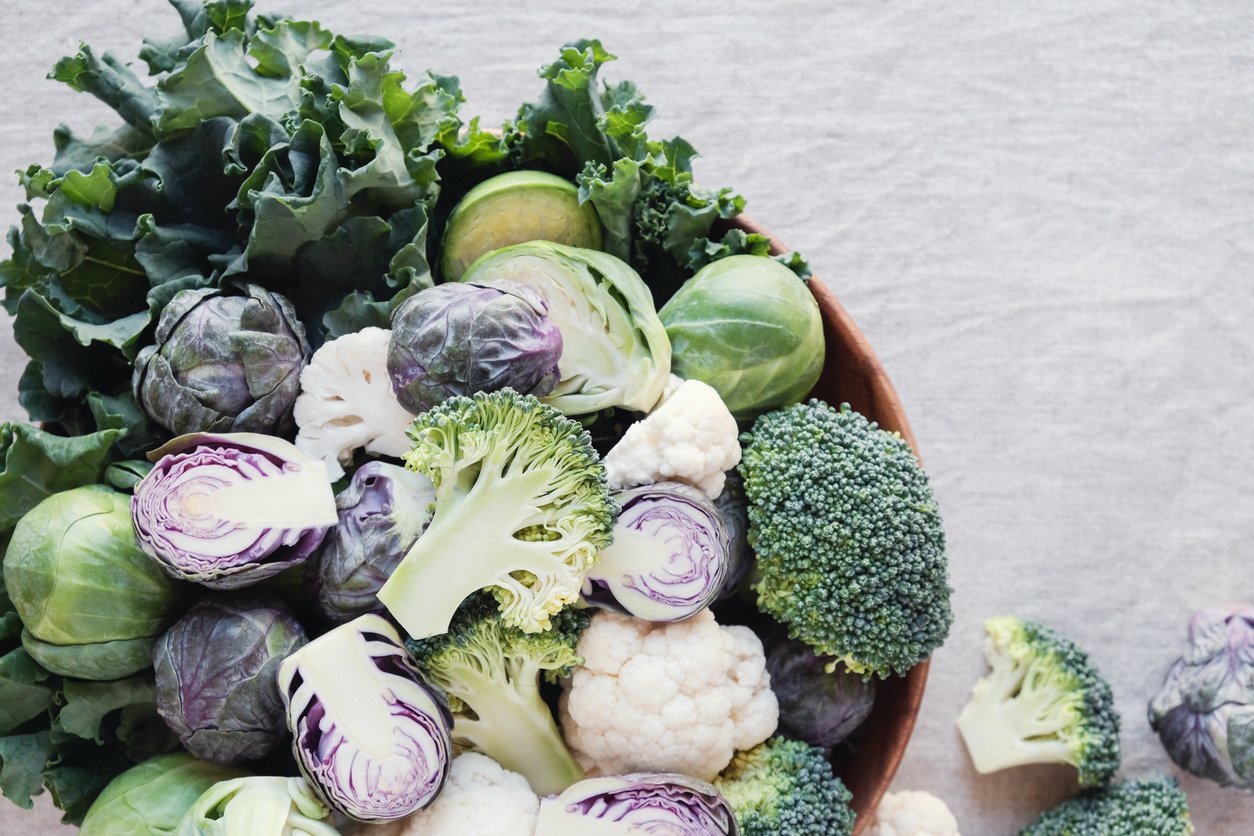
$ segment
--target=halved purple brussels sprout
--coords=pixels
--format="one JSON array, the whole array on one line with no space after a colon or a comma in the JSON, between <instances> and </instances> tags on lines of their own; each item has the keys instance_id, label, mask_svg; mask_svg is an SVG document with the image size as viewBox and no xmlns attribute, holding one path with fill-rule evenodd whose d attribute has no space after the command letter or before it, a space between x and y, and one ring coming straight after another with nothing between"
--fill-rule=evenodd
<instances>
[{"instance_id":1,"label":"halved purple brussels sprout","mask_svg":"<svg viewBox=\"0 0 1254 836\"><path fill-rule=\"evenodd\" d=\"M640 773L587 779L576 783L560 794L542 801L535 836L585 836L590 832L640 835L665 833L671 836L738 836L739 830L731 807L712 784L687 776L667 773Z\"/></svg>"},{"instance_id":2,"label":"halved purple brussels sprout","mask_svg":"<svg viewBox=\"0 0 1254 836\"><path fill-rule=\"evenodd\" d=\"M590 605L651 621L669 622L687 619L709 606L724 588L731 543L727 528L713 502L701 491L679 482L664 482L614 493L614 497L622 509L615 526L612 544L601 551L598 560L584 577L583 600Z\"/></svg>"},{"instance_id":3,"label":"halved purple brussels sprout","mask_svg":"<svg viewBox=\"0 0 1254 836\"><path fill-rule=\"evenodd\" d=\"M451 733L452 718L445 693L427 681L408 656L394 627L378 615L365 615L328 632L289 656L280 667L278 681L293 739L293 751L300 770L330 807L359 822L382 822L402 819L432 803L447 779L453 752Z\"/></svg>"},{"instance_id":4,"label":"halved purple brussels sprout","mask_svg":"<svg viewBox=\"0 0 1254 836\"><path fill-rule=\"evenodd\" d=\"M310 581L314 599L320 612L332 621L343 622L370 612L382 614L384 608L376 594L429 522L434 501L434 488L430 479L424 475L399 466L372 460L358 469L347 487L336 496L339 522L311 562Z\"/></svg>"},{"instance_id":5,"label":"halved purple brussels sprout","mask_svg":"<svg viewBox=\"0 0 1254 836\"><path fill-rule=\"evenodd\" d=\"M174 577L222 590L245 587L307 560L320 545L328 529L338 521L333 494L323 464L305 455L290 443L276 437L251 433L210 434L198 433L177 437L148 456L157 463L137 485L130 505L135 534L142 549Z\"/></svg>"},{"instance_id":6,"label":"halved purple brussels sprout","mask_svg":"<svg viewBox=\"0 0 1254 836\"><path fill-rule=\"evenodd\" d=\"M222 764L234 764L264 756L280 742L285 731L283 704L275 681L281 661L307 641L306 634L281 599L273 596L247 593L201 600L157 640L153 653L157 710L188 751L201 760Z\"/></svg>"}]
</instances>

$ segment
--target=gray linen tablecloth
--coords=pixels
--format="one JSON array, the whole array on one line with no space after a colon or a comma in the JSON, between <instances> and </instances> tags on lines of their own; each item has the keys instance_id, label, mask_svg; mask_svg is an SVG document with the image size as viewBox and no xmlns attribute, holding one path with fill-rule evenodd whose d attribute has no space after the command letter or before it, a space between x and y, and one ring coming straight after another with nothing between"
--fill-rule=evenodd
<instances>
[{"instance_id":1,"label":"gray linen tablecloth","mask_svg":"<svg viewBox=\"0 0 1254 836\"><path fill-rule=\"evenodd\" d=\"M947 799L967 835L1007 834L1074 789L1066 768L1024 768L982 778L971 769L952 722L982 668L980 623L990 615L1012 612L1053 623L1086 647L1112 682L1124 719L1125 777L1173 769L1144 720L1145 705L1182 645L1187 617L1198 606L1254 597L1254 70L1254 7L1243 0L1049 0L1037 3L897 0L568 4L487 0L464 4L293 0L260 6L320 18L336 30L383 33L402 45L401 66L460 74L473 111L496 124L539 89L535 72L566 39L598 35L621 59L607 74L636 80L658 109L657 131L682 134L704 153L697 176L705 184L734 184L749 198L749 212L805 254L867 332L906 404L947 521L957 617L949 643L935 656L928 695L896 787L927 789ZM51 131L59 121L86 128L106 116L104 107L43 78L53 62L83 41L132 59L142 34L174 33L178 18L159 0L2 2L0 10L0 173L51 158ZM1254 798L1185 776L1200 834L1226 836L1254 832ZM23 360L0 318L0 419L22 419L14 394ZM0 806L0 833L60 833L46 801L34 813ZM8 220L21 194L8 174L0 186Z\"/></svg>"}]
</instances>

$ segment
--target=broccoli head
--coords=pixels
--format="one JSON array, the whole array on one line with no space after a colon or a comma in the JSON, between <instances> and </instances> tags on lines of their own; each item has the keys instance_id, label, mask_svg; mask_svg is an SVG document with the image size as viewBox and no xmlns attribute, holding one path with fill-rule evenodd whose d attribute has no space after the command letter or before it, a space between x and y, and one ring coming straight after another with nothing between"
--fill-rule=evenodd
<instances>
[{"instance_id":1,"label":"broccoli head","mask_svg":"<svg viewBox=\"0 0 1254 836\"><path fill-rule=\"evenodd\" d=\"M1123 782L1098 789L1088 790L1045 812L1033 823L1020 831L1019 836L1156 836L1191 836L1195 831L1190 816L1187 798L1174 779L1167 777L1148 780Z\"/></svg>"},{"instance_id":2,"label":"broccoli head","mask_svg":"<svg viewBox=\"0 0 1254 836\"><path fill-rule=\"evenodd\" d=\"M838 410L816 399L761 416L742 439L747 445L739 468L748 500L749 538L757 557L758 608L787 625L790 633L820 654L838 658L855 674L902 675L942 644L953 621L941 519L927 479L909 445L897 434L882 430L845 404Z\"/></svg>"},{"instance_id":3,"label":"broccoli head","mask_svg":"<svg viewBox=\"0 0 1254 836\"><path fill-rule=\"evenodd\" d=\"M1073 643L1041 625L1010 616L987 620L985 652L991 671L975 685L971 699L956 722L978 773L987 773L1025 764L1064 763L1077 767L1081 786L1091 787L1108 781L1120 764L1119 721L1109 685L1091 665L1086 654Z\"/></svg>"},{"instance_id":4,"label":"broccoli head","mask_svg":"<svg viewBox=\"0 0 1254 836\"><path fill-rule=\"evenodd\" d=\"M548 629L551 616L578 599L585 572L602 548L610 543L618 508L611 497L604 469L583 426L534 398L509 389L451 398L419 416L408 432L414 446L404 455L406 465L433 480L435 512L428 526L378 592L379 599L412 637L423 638L445 632L458 605L474 592L487 588L497 599L505 622L530 633Z\"/></svg>"},{"instance_id":5,"label":"broccoli head","mask_svg":"<svg viewBox=\"0 0 1254 836\"><path fill-rule=\"evenodd\" d=\"M715 785L732 807L743 836L846 836L854 831L855 814L849 804L852 797L841 781L834 776L821 748L799 741L774 736L753 749L737 753L730 764L716 780Z\"/></svg>"},{"instance_id":6,"label":"broccoli head","mask_svg":"<svg viewBox=\"0 0 1254 836\"><path fill-rule=\"evenodd\" d=\"M488 755L505 768L523 775L538 795L558 793L583 777L583 772L566 747L553 716L539 689L539 677L554 683L584 661L576 652L577 641L589 622L587 612L568 608L552 617L549 631L529 634L504 622L488 594L475 594L458 610L447 634L408 642L409 649L430 680L446 691L454 715L453 740L458 747Z\"/></svg>"}]
</instances>

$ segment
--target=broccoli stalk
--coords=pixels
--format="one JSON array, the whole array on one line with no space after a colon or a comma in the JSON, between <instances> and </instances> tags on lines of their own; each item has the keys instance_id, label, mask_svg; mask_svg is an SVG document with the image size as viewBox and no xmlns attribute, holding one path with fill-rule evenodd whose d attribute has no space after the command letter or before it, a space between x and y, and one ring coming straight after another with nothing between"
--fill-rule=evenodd
<instances>
[{"instance_id":1,"label":"broccoli stalk","mask_svg":"<svg viewBox=\"0 0 1254 836\"><path fill-rule=\"evenodd\" d=\"M1119 722L1110 688L1079 648L1047 628L1011 616L987 620L986 654L991 671L975 685L972 697L956 722L978 773L987 773L1025 764L1064 763L1077 767L1081 786L1090 787L1106 782L1120 763Z\"/></svg>"},{"instance_id":2,"label":"broccoli stalk","mask_svg":"<svg viewBox=\"0 0 1254 836\"><path fill-rule=\"evenodd\" d=\"M413 638L424 638L445 632L460 602L479 589L492 589L506 622L531 633L548 629L551 616L578 598L584 575L600 549L609 544L618 510L610 495L604 470L584 428L534 397L505 389L493 393L451 398L420 416L408 433L415 446L404 456L407 466L428 476L435 486L435 512L425 533L418 539L377 594L382 603Z\"/></svg>"},{"instance_id":3,"label":"broccoli stalk","mask_svg":"<svg viewBox=\"0 0 1254 836\"><path fill-rule=\"evenodd\" d=\"M763 415L742 439L748 443L739 467L748 501L749 541L757 556L755 589L760 609L787 625L791 637L802 640L821 655L834 657L856 674L886 676L905 673L943 643L952 620L942 524L928 481L909 445L897 434L884 431L845 404L838 410L814 400Z\"/></svg>"},{"instance_id":4,"label":"broccoli stalk","mask_svg":"<svg viewBox=\"0 0 1254 836\"><path fill-rule=\"evenodd\" d=\"M1164 777L1148 780L1123 782L1084 792L1045 812L1036 821L1019 832L1019 836L1169 836L1192 836L1195 830L1191 820L1187 798L1174 779Z\"/></svg>"},{"instance_id":5,"label":"broccoli stalk","mask_svg":"<svg viewBox=\"0 0 1254 836\"><path fill-rule=\"evenodd\" d=\"M839 778L835 777L822 749L800 741L774 737L752 749L737 753L731 763L715 781L716 787L732 807L743 836L846 836L854 831L855 814L848 804L852 797Z\"/></svg>"},{"instance_id":6,"label":"broccoli stalk","mask_svg":"<svg viewBox=\"0 0 1254 836\"><path fill-rule=\"evenodd\" d=\"M530 634L504 623L490 597L477 594L458 611L449 633L409 643L410 650L431 680L447 692L454 715L453 739L460 747L486 754L507 769L523 775L538 795L559 793L583 777L583 770L573 759L539 690L540 675L552 683L583 661L574 648L589 619L585 612L567 609L553 617L550 631Z\"/></svg>"}]
</instances>

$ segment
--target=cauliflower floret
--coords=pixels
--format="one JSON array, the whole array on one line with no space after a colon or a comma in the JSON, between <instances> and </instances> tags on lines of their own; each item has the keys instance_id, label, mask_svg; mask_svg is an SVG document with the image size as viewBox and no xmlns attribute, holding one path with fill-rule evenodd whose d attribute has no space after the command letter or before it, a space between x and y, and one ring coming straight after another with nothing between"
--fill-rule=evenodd
<instances>
[{"instance_id":1,"label":"cauliflower floret","mask_svg":"<svg viewBox=\"0 0 1254 836\"><path fill-rule=\"evenodd\" d=\"M662 400L646 418L630 426L619 441L603 459L611 487L619 489L670 480L687 482L700 488L713 499L722 492L726 471L738 465L741 455L738 425L716 390L707 384L694 380L682 381L672 376Z\"/></svg>"},{"instance_id":2,"label":"cauliflower floret","mask_svg":"<svg viewBox=\"0 0 1254 836\"><path fill-rule=\"evenodd\" d=\"M767 739L778 726L778 704L770 687L761 640L745 626L720 627L708 609L688 620L674 623L647 622L602 611L593 616L576 649L585 662L574 670L560 701L561 721L566 741L580 764L594 773L673 772L711 780L729 764L736 750L749 749Z\"/></svg>"},{"instance_id":3,"label":"cauliflower floret","mask_svg":"<svg viewBox=\"0 0 1254 836\"><path fill-rule=\"evenodd\" d=\"M943 801L930 793L919 791L904 791L885 795L880 802L869 836L960 836L956 819Z\"/></svg>"},{"instance_id":4,"label":"cauliflower floret","mask_svg":"<svg viewBox=\"0 0 1254 836\"><path fill-rule=\"evenodd\" d=\"M446 784L431 806L401 821L381 826L374 825L358 827L355 832L356 836L515 836L533 836L539 810L539 799L531 790L525 778L504 768L487 756L469 752L454 758Z\"/></svg>"},{"instance_id":5,"label":"cauliflower floret","mask_svg":"<svg viewBox=\"0 0 1254 836\"><path fill-rule=\"evenodd\" d=\"M325 462L330 480L335 481L344 475L343 465L351 463L356 449L364 447L371 454L399 457L411 447L405 433L416 417L403 408L394 395L386 367L390 330L369 327L328 342L316 351L300 375L301 393L295 402L294 417L300 429L294 444L304 453Z\"/></svg>"}]
</instances>

